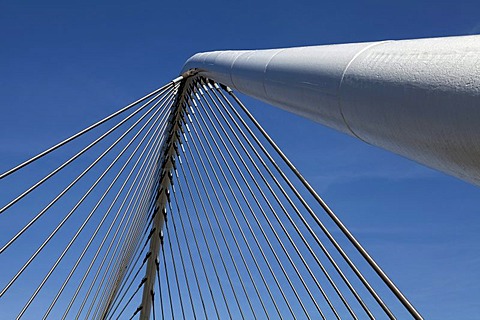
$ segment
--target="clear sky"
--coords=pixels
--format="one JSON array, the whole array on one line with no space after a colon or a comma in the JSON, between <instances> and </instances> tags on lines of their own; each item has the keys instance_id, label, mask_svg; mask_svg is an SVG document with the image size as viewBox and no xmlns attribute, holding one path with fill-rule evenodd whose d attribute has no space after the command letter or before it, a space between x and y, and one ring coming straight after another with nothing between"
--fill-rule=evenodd
<instances>
[{"instance_id":1,"label":"clear sky","mask_svg":"<svg viewBox=\"0 0 480 320\"><path fill-rule=\"evenodd\" d=\"M480 33L480 3L476 1L257 1L245 0L232 2L224 1L76 1L40 1L0 1L0 171L4 171L19 162L72 134L177 76L185 60L196 52L226 49L251 49L471 34ZM432 319L477 319L480 312L480 241L479 188L445 175L290 114L245 97L247 104L279 144L391 277L425 316ZM279 123L289 125L286 131Z\"/></svg>"}]
</instances>

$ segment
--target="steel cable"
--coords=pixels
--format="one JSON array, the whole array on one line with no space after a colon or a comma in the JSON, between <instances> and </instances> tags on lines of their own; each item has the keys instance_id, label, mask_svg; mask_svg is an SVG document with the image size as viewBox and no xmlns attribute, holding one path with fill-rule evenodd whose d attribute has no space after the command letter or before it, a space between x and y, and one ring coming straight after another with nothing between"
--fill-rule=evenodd
<instances>
[{"instance_id":1,"label":"steel cable","mask_svg":"<svg viewBox=\"0 0 480 320\"><path fill-rule=\"evenodd\" d=\"M15 172L24 167L48 154L55 150L79 137L111 119L119 115L135 106L154 95L159 94L173 86L177 83L183 79L183 77L178 77L167 84L130 104L108 116L84 129L68 138L60 142L37 155L29 159L9 170L5 172L0 175L0 180Z\"/></svg>"},{"instance_id":2,"label":"steel cable","mask_svg":"<svg viewBox=\"0 0 480 320\"><path fill-rule=\"evenodd\" d=\"M255 318L255 313L251 302L249 298L245 288L244 283L240 275L239 269L236 263L227 240L220 223L218 217L217 213L213 204L212 203L208 192L205 192L206 197L210 207L212 209L213 215L221 234L223 241L226 245L227 251L232 262L236 273L246 297L250 308ZM241 252L238 242L232 230L226 214L221 201L215 189L212 181L203 161L201 157L199 159L209 182L212 187L211 191L212 190L218 203L222 213L227 222L227 225L236 245L239 252ZM204 191L208 190L202 177L200 174L199 168L193 154L191 154L191 158L193 161L194 167L200 180L200 182ZM244 315L238 302L238 298L235 293L231 280L229 280L231 285L232 291L237 302L237 305L242 316L243 319ZM197 190L200 199L201 201L202 197L198 189ZM198 154L198 151L195 142L193 142L196 150ZM187 143L187 150L189 150L189 146ZM213 229L210 227L212 233L213 235ZM225 200L229 201L225 196ZM184 151L185 158L187 158L185 153ZM208 222L208 215L206 215L207 219ZM186 161L187 165L188 167L188 162ZM221 250L218 248L219 252ZM243 255L240 256L243 258ZM221 184L220 187L222 189Z\"/></svg>"},{"instance_id":3,"label":"steel cable","mask_svg":"<svg viewBox=\"0 0 480 320\"><path fill-rule=\"evenodd\" d=\"M76 240L85 227L88 222L102 202L115 183L123 172L128 162L125 163L117 174L104 193L87 216L82 224L66 247L42 281L28 301L23 308L17 317L20 318L25 312L31 303L35 298L45 283L61 261L70 248ZM138 131L131 139L128 143L109 165L98 179L93 184L89 190L92 190L105 175L123 155L143 131L150 123L161 109L161 106L148 120ZM128 159L129 162L134 154L134 152ZM156 122L152 123L151 130ZM145 138L150 130L144 135ZM135 151L139 149L137 148Z\"/></svg>"}]
</instances>

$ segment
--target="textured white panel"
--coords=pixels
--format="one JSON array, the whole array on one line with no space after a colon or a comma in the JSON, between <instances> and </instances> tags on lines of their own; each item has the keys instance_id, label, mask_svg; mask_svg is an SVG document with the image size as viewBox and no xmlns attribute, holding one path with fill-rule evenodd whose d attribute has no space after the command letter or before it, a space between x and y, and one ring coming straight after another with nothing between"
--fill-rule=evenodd
<instances>
[{"instance_id":1,"label":"textured white panel","mask_svg":"<svg viewBox=\"0 0 480 320\"><path fill-rule=\"evenodd\" d=\"M270 50L213 52L194 55L184 66L184 70L199 68L202 74L239 91L359 138L366 142L386 149L469 181L480 185L480 36L454 37L306 47Z\"/></svg>"}]
</instances>

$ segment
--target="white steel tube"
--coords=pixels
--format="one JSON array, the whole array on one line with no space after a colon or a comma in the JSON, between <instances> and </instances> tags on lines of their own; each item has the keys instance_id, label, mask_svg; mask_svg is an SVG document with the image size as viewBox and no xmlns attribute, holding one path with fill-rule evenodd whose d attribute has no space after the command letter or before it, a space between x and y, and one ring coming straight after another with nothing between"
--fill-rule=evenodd
<instances>
[{"instance_id":1,"label":"white steel tube","mask_svg":"<svg viewBox=\"0 0 480 320\"><path fill-rule=\"evenodd\" d=\"M183 71L197 69L200 74L248 95L356 137L370 144L378 146L476 184L480 184L480 35L469 36L332 45L252 51L221 51L196 54L187 61Z\"/></svg>"}]
</instances>

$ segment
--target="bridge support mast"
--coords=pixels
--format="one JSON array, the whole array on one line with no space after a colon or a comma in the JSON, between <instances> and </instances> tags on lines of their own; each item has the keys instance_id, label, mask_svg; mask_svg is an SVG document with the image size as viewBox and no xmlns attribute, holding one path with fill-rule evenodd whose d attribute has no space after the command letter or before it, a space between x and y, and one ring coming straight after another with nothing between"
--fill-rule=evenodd
<instances>
[{"instance_id":1,"label":"bridge support mast","mask_svg":"<svg viewBox=\"0 0 480 320\"><path fill-rule=\"evenodd\" d=\"M183 70L198 69L201 75L245 94L348 134L372 145L380 147L480 186L480 131L478 127L480 120L480 35L344 44L265 50L239 51L220 51L195 54L186 63Z\"/></svg>"},{"instance_id":2,"label":"bridge support mast","mask_svg":"<svg viewBox=\"0 0 480 320\"><path fill-rule=\"evenodd\" d=\"M141 320L146 320L150 319L152 303L152 298L154 294L154 286L157 275L157 265L160 260L159 255L163 241L163 227L166 222L166 206L168 199L168 193L171 183L174 154L180 128L179 123L184 106L184 90L188 87L187 83L193 72L187 72L182 75L181 83L177 93L176 100L172 107L168 126L166 130L166 138L163 143L161 155L159 162L161 166L159 183L156 191L157 195L153 217L153 231L150 240L149 252L151 253L147 262L145 281L143 289L140 317Z\"/></svg>"}]
</instances>

